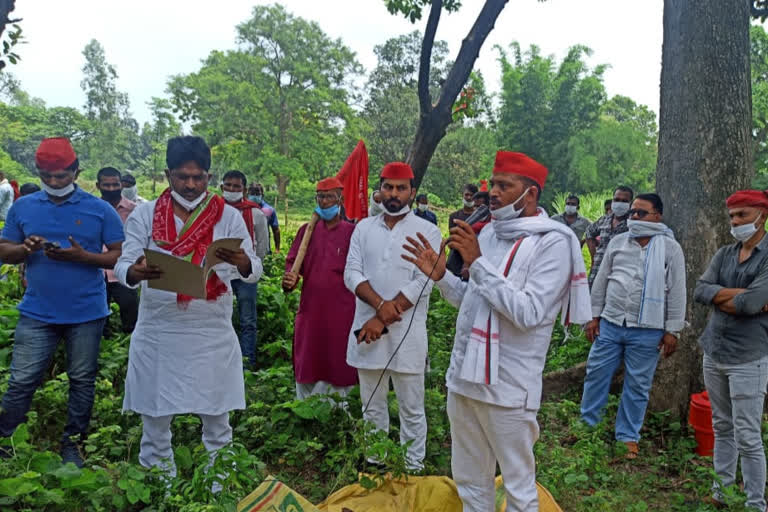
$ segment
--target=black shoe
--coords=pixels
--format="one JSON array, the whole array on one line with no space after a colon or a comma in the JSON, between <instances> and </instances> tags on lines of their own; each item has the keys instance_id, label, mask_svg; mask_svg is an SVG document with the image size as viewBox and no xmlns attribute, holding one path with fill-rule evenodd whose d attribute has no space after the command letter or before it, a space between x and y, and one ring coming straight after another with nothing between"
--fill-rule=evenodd
<instances>
[{"instance_id":1,"label":"black shoe","mask_svg":"<svg viewBox=\"0 0 768 512\"><path fill-rule=\"evenodd\" d=\"M69 443L62 445L60 453L62 459L62 463L65 464L70 462L79 468L83 468L84 463L77 445L72 443Z\"/></svg>"}]
</instances>

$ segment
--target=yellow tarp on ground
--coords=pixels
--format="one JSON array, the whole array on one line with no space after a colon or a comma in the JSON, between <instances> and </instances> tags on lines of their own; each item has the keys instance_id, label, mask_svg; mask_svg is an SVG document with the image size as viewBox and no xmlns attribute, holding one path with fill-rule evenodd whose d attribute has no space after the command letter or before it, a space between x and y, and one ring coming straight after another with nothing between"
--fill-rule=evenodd
<instances>
[{"instance_id":1,"label":"yellow tarp on ground","mask_svg":"<svg viewBox=\"0 0 768 512\"><path fill-rule=\"evenodd\" d=\"M442 476L412 477L406 479L388 479L376 489L368 490L357 484L347 486L334 493L323 502L316 507L300 495L282 483L270 476L252 493L238 504L237 512L343 512L343 508L355 512L462 512L461 502L457 493L455 484L450 478ZM563 512L552 496L544 487L537 483L540 512ZM497 499L497 512L504 512L506 504L501 477L496 478Z\"/></svg>"}]
</instances>

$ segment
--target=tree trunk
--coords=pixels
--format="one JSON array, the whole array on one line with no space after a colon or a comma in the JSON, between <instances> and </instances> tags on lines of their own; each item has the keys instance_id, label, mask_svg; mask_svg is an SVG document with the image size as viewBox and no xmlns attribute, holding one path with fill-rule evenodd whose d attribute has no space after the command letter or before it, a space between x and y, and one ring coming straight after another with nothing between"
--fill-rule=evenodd
<instances>
[{"instance_id":1,"label":"tree trunk","mask_svg":"<svg viewBox=\"0 0 768 512\"><path fill-rule=\"evenodd\" d=\"M690 394L703 389L701 354L696 341L707 323L709 308L693 303L693 292L696 282L719 247L730 242L724 201L732 192L749 187L754 172L751 133L751 93L749 48L750 3L746 0L665 0L664 9L658 161L657 166L657 189L666 204L665 221L675 232L686 256L688 310L686 318L691 325L684 330L676 354L659 364L649 406L653 410L668 410L684 418L687 410Z\"/></svg>"},{"instance_id":2,"label":"tree trunk","mask_svg":"<svg viewBox=\"0 0 768 512\"><path fill-rule=\"evenodd\" d=\"M494 27L496 20L509 0L487 0L468 34L462 42L460 51L443 84L437 103L433 105L429 93L428 81L434 35L439 21L439 12L442 7L442 1L433 0L421 52L418 90L420 107L420 118L418 128L406 160L414 171L416 188L418 189L437 146L445 134L446 129L452 121L452 108L455 100L466 83L485 40Z\"/></svg>"}]
</instances>

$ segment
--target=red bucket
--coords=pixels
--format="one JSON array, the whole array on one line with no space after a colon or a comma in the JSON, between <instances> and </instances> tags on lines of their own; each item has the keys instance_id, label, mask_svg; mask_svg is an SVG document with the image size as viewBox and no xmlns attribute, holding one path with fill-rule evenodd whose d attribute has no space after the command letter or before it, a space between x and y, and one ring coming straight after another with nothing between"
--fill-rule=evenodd
<instances>
[{"instance_id":1,"label":"red bucket","mask_svg":"<svg viewBox=\"0 0 768 512\"><path fill-rule=\"evenodd\" d=\"M696 453L701 456L713 456L714 438L712 423L712 413L707 391L691 395L689 414L689 423L694 430L697 443Z\"/></svg>"}]
</instances>

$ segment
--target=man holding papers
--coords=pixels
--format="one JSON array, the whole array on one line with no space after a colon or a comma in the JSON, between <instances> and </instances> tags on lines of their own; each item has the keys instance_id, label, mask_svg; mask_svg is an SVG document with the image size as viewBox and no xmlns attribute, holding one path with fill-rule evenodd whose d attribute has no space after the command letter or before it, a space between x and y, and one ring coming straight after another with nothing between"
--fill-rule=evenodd
<instances>
[{"instance_id":1,"label":"man holding papers","mask_svg":"<svg viewBox=\"0 0 768 512\"><path fill-rule=\"evenodd\" d=\"M175 476L170 425L174 415L189 413L198 414L202 421L202 440L213 461L217 451L232 440L232 430L229 424L229 411L245 408L241 350L231 322L233 300L230 283L233 278L255 283L262 274L261 260L253 253L253 244L241 214L207 189L211 159L210 150L202 138L186 136L170 139L167 146L167 175L170 185L157 200L138 205L125 224L126 240L121 257L115 267L115 273L120 282L132 288L147 280L142 286L138 320L131 339L123 408L142 414L143 428L139 460L144 467L160 466L171 476ZM240 248L235 250L222 246L213 251L222 262L215 264L205 283L205 300L153 287L152 280L169 281L159 266L146 264L144 249L166 253L202 267L210 244L223 239L241 239Z\"/></svg>"}]
</instances>

